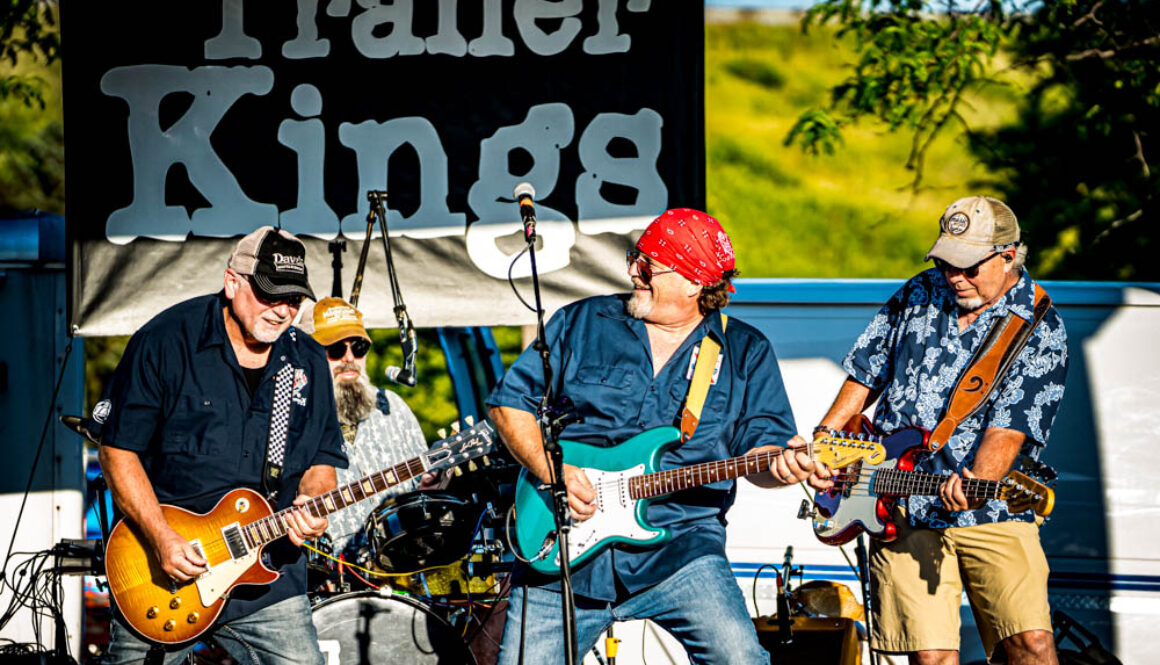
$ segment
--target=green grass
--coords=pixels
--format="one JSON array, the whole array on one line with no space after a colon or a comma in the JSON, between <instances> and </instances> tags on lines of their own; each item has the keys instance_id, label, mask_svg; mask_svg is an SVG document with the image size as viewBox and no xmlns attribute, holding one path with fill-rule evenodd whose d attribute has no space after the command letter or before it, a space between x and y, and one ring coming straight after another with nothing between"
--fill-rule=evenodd
<instances>
[{"instance_id":1,"label":"green grass","mask_svg":"<svg viewBox=\"0 0 1160 665\"><path fill-rule=\"evenodd\" d=\"M972 182L983 175L953 130L937 140L928 153L924 187L917 195L907 188L915 174L904 167L910 150L910 138L905 132L891 133L868 122L843 129L845 144L833 155L808 156L798 146L784 146L785 137L803 110L828 105L830 88L847 76L856 54L829 29L813 29L805 35L797 25L769 25L752 22L706 25L706 134L708 211L718 217L732 237L743 277L906 277L923 268L922 258L937 234L937 218L950 201L974 192ZM984 87L969 97L965 116L972 127L991 126L1013 116L1020 88L1018 81Z\"/></svg>"}]
</instances>

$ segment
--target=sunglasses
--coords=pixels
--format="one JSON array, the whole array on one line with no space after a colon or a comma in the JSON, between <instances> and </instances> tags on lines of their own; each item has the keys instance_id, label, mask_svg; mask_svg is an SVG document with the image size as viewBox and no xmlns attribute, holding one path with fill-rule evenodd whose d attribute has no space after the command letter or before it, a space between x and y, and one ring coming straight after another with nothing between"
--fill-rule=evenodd
<instances>
[{"instance_id":1,"label":"sunglasses","mask_svg":"<svg viewBox=\"0 0 1160 665\"><path fill-rule=\"evenodd\" d=\"M363 338L352 338L338 341L325 347L328 358L333 361L338 361L345 357L348 346L354 358L362 358L368 353L372 345L371 342Z\"/></svg>"},{"instance_id":2,"label":"sunglasses","mask_svg":"<svg viewBox=\"0 0 1160 665\"><path fill-rule=\"evenodd\" d=\"M966 268L960 268L953 266L939 258L933 258L934 265L943 273L960 272L967 278L977 278L981 266L995 257L1000 255L1002 252L994 252L973 265Z\"/></svg>"},{"instance_id":3,"label":"sunglasses","mask_svg":"<svg viewBox=\"0 0 1160 665\"><path fill-rule=\"evenodd\" d=\"M631 270L632 266L636 264L639 279L646 285L650 284L653 278L658 275L676 272L676 269L655 270L650 261L636 248L626 251L626 268Z\"/></svg>"},{"instance_id":4,"label":"sunglasses","mask_svg":"<svg viewBox=\"0 0 1160 665\"><path fill-rule=\"evenodd\" d=\"M264 306L270 308L275 307L281 304L285 304L293 308L299 308L304 299L303 295L294 295L280 296L270 299L263 296L253 282L251 276L246 276L246 281L255 299Z\"/></svg>"}]
</instances>

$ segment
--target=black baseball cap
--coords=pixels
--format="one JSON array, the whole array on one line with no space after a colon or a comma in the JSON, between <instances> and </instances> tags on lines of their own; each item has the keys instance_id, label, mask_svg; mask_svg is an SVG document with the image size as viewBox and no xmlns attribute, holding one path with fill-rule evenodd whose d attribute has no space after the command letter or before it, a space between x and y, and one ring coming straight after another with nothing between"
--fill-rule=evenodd
<instances>
[{"instance_id":1,"label":"black baseball cap","mask_svg":"<svg viewBox=\"0 0 1160 665\"><path fill-rule=\"evenodd\" d=\"M228 267L239 274L249 276L253 287L259 296L265 300L278 300L298 295L314 300L315 296L309 284L303 243L290 233L270 226L263 226L240 240L230 257Z\"/></svg>"}]
</instances>

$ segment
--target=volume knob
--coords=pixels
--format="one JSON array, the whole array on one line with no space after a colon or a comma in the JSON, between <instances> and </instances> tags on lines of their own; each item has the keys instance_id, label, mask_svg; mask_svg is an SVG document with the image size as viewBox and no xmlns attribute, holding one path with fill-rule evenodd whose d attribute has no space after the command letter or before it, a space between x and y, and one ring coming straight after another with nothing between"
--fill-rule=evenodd
<instances>
[{"instance_id":1,"label":"volume knob","mask_svg":"<svg viewBox=\"0 0 1160 665\"><path fill-rule=\"evenodd\" d=\"M152 619L156 618L159 613L159 608L155 606L148 608L146 615L147 619Z\"/></svg>"}]
</instances>

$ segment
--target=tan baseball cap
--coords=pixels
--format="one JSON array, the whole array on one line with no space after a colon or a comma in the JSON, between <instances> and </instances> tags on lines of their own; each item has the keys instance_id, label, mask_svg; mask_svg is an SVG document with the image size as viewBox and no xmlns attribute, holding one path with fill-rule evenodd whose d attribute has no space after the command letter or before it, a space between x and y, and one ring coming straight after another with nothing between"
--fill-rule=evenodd
<instances>
[{"instance_id":1,"label":"tan baseball cap","mask_svg":"<svg viewBox=\"0 0 1160 665\"><path fill-rule=\"evenodd\" d=\"M275 300L289 296L299 295L314 300L315 296L309 284L305 258L305 247L301 241L286 231L269 226L263 226L244 237L238 242L228 261L228 267L241 275L247 275L258 294L268 300Z\"/></svg>"},{"instance_id":2,"label":"tan baseball cap","mask_svg":"<svg viewBox=\"0 0 1160 665\"><path fill-rule=\"evenodd\" d=\"M313 328L312 337L323 346L327 346L341 340L358 337L371 341L363 323L363 314L341 298L329 297L318 301L313 310Z\"/></svg>"},{"instance_id":3,"label":"tan baseball cap","mask_svg":"<svg viewBox=\"0 0 1160 665\"><path fill-rule=\"evenodd\" d=\"M974 196L957 200L948 207L940 219L940 235L925 257L925 261L936 257L957 268L967 268L978 263L994 252L995 248L1014 244L1020 242L1020 230L1015 214L1006 204L994 198L983 196Z\"/></svg>"}]
</instances>

